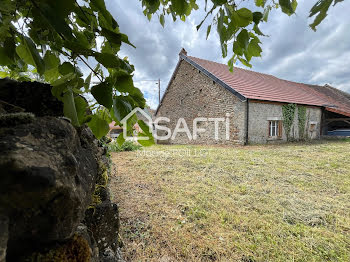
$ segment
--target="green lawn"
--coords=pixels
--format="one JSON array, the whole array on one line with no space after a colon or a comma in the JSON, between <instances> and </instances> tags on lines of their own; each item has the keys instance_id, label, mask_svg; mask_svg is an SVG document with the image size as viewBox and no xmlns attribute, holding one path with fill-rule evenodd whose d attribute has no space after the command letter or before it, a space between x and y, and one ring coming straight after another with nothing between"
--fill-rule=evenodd
<instances>
[{"instance_id":1,"label":"green lawn","mask_svg":"<svg viewBox=\"0 0 350 262\"><path fill-rule=\"evenodd\" d=\"M326 142L304 145L296 144L268 146L226 147L183 146L155 146L145 149L146 151L114 153L113 159L118 171L117 175L111 178L111 188L115 202L119 203L124 256L129 261L305 261L350 261L350 141Z\"/></svg>"}]
</instances>

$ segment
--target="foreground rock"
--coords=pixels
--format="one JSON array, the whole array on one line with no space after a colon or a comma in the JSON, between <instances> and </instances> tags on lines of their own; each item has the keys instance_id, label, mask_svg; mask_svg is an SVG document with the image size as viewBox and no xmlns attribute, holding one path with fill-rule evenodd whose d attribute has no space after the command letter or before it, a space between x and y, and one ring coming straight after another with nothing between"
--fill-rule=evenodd
<instances>
[{"instance_id":1,"label":"foreground rock","mask_svg":"<svg viewBox=\"0 0 350 262\"><path fill-rule=\"evenodd\" d=\"M18 261L28 259L35 261L106 261L101 256L108 246L115 254L118 243L119 217L116 206L110 203L108 193L105 198L103 207L92 204L92 199L96 189L96 183L106 178L107 174L105 151L87 127L83 127L77 130L66 120L62 116L62 103L51 96L50 86L36 83L19 83L8 80L0 80L0 197L0 261L4 261L6 255L7 261ZM85 217L86 210L97 210L89 216L87 225L81 224ZM104 245L98 245L106 235L100 232L111 232L103 241ZM36 94L28 99L29 92ZM119 261L116 255L111 261ZM40 92L33 90L34 86ZM42 104L46 105L40 110Z\"/></svg>"},{"instance_id":2,"label":"foreground rock","mask_svg":"<svg viewBox=\"0 0 350 262\"><path fill-rule=\"evenodd\" d=\"M93 209L87 210L86 214L85 223L91 231L95 239L97 239L97 245L100 252L100 258L104 261L114 261L120 259L118 238L117 238L119 231L119 216L118 209L117 205L110 202L110 200L106 200L99 204Z\"/></svg>"}]
</instances>

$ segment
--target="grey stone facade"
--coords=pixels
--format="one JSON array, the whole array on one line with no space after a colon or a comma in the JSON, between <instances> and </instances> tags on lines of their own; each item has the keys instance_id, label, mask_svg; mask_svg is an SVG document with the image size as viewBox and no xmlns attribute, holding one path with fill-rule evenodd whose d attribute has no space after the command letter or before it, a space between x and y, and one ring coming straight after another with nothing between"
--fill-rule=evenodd
<instances>
[{"instance_id":1,"label":"grey stone facade","mask_svg":"<svg viewBox=\"0 0 350 262\"><path fill-rule=\"evenodd\" d=\"M165 94L160 107L156 114L156 117L162 116L167 117L171 120L166 126L174 131L179 118L184 118L192 135L193 131L192 123L194 118L200 117L207 118L224 118L226 121L226 113L230 114L229 119L229 133L230 139L226 141L226 122L219 122L218 140L215 139L215 124L213 121L199 122L197 126L207 131L199 134L196 140L189 140L185 133L177 133L175 140L170 139L167 142L171 144L231 144L244 143L245 129L246 106L235 96L227 90L215 83L209 78L185 61L181 61L172 81Z\"/></svg>"},{"instance_id":2,"label":"grey stone facade","mask_svg":"<svg viewBox=\"0 0 350 262\"><path fill-rule=\"evenodd\" d=\"M242 101L229 91L215 82L186 61L180 60L160 105L156 113L155 117L166 117L170 119L170 123L160 122L160 125L170 128L173 132L178 122L178 118L183 118L187 125L192 136L193 134L193 119L200 117L209 120L212 118L222 118L226 120L220 123L219 121L218 136L216 140L215 135L215 123L212 121L205 121L197 123L197 128L203 128L206 132L199 132L197 139L188 139L187 133L178 133L174 139L169 139L165 141L158 141L159 143L176 144L224 144L226 145L252 143L260 143L281 142L286 141L286 135L284 130L281 138L269 138L268 132L269 124L269 119L278 120L282 120L283 116L282 111L283 104L279 103L266 103L258 101L249 101L249 109L247 109L247 101ZM307 137L314 139L320 137L321 120L322 112L321 108L315 107L307 107L307 118L306 125ZM299 139L297 113L292 128L292 137ZM227 114L229 114L229 140L226 140L226 121ZM310 122L316 123L316 127L314 131L309 131ZM247 135L247 122L249 122L248 129ZM161 131L159 134L164 135Z\"/></svg>"},{"instance_id":3,"label":"grey stone facade","mask_svg":"<svg viewBox=\"0 0 350 262\"><path fill-rule=\"evenodd\" d=\"M282 104L274 103L267 103L255 102L251 101L249 104L249 127L248 131L249 143L262 143L285 142L287 141L287 137L284 128L282 130L282 138L269 138L269 120L283 120ZM321 120L322 112L321 108L315 107L308 107L307 105L306 113L305 134L305 138L312 139L316 139L320 138ZM291 138L296 140L299 139L299 133L298 114L296 110L293 124L291 128ZM315 129L311 132L310 125L315 123Z\"/></svg>"}]
</instances>

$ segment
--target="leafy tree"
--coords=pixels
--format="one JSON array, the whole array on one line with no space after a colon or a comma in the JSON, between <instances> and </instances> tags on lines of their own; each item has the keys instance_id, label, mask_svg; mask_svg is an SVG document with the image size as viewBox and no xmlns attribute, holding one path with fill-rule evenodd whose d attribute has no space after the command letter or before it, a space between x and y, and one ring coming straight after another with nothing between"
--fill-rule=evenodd
<instances>
[{"instance_id":1,"label":"leafy tree","mask_svg":"<svg viewBox=\"0 0 350 262\"><path fill-rule=\"evenodd\" d=\"M134 86L132 79L134 68L127 59L119 57L118 53L122 44L132 45L125 34L120 32L118 23L106 8L105 0L2 0L0 6L0 77L8 76L20 80L34 79L50 83L53 87L52 93L64 103L64 114L71 119L73 125L78 126L87 123L94 133L96 137L100 138L108 132L108 123L113 119L118 124L135 107L145 108L145 100L140 90ZM206 15L201 23L197 26L197 30L210 15L214 17L207 29L207 36L211 33L211 26L216 26L220 39L223 57L227 57L229 45L234 54L228 63L231 70L237 59L246 66L250 66L251 57L260 56L262 51L259 38L264 35L259 28L259 24L268 21L269 12L274 8L281 8L282 12L291 15L295 12L297 5L297 0L280 0L277 4L274 0L268 5L266 0L255 0L254 4L262 10L254 12L246 8L239 8L233 0L206 0L205 5ZM157 13L160 23L164 26L164 15L171 15L175 21L178 17L184 21L191 12L199 8L195 0L141 0L144 10L144 14L150 19ZM331 4L336 4L343 0L319 0L310 11L310 16L316 16L315 20L310 26L315 30L317 25L324 19ZM84 79L77 63L83 63L91 70L90 74ZM88 93L93 96L97 103L90 105L79 95ZM130 128L137 122L137 118L132 116L127 123ZM90 117L86 113L89 106L94 112ZM152 137L150 132L146 131L140 135ZM97 79L99 83L94 85L91 79ZM123 137L119 136L120 143L124 142ZM145 125L139 121L139 125Z\"/></svg>"},{"instance_id":2,"label":"leafy tree","mask_svg":"<svg viewBox=\"0 0 350 262\"><path fill-rule=\"evenodd\" d=\"M118 122L135 107L145 107L145 100L141 91L133 85L132 75L134 68L127 59L119 57L118 53L122 44L132 45L125 34L121 33L117 22L106 8L104 0L92 0L79 3L71 0L20 0L16 1L2 0L0 7L0 55L1 77L9 76L21 80L33 78L51 83L53 87L52 94L64 102L64 114L71 119L73 125L79 126L87 122L98 139L109 131L108 123L113 119ZM88 104L80 95L84 93L90 93L98 103L91 105L94 113L91 117L86 115ZM84 79L81 70L77 66L79 62L85 64L92 72ZM91 80L96 78L100 83L93 86ZM91 67L92 61L97 65ZM138 119L132 118L135 124Z\"/></svg>"}]
</instances>

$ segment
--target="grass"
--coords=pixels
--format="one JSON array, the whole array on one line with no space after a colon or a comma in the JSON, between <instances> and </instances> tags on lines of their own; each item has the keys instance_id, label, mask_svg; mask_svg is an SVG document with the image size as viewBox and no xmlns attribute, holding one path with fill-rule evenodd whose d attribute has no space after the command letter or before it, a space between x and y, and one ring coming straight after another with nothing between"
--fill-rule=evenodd
<instances>
[{"instance_id":1,"label":"grass","mask_svg":"<svg viewBox=\"0 0 350 262\"><path fill-rule=\"evenodd\" d=\"M305 145L297 144L266 146L228 147L175 146L152 146L144 151L116 153L111 156L118 167L118 175L112 179L111 189L119 206L121 219L121 237L124 243L123 252L127 261L306 261L350 261L350 140L340 142L327 142Z\"/></svg>"},{"instance_id":2,"label":"grass","mask_svg":"<svg viewBox=\"0 0 350 262\"><path fill-rule=\"evenodd\" d=\"M131 151L135 151L140 149L141 147L141 146L131 141L126 141L121 145L118 144L117 141L113 141L107 144L108 150L110 152L114 152Z\"/></svg>"}]
</instances>

